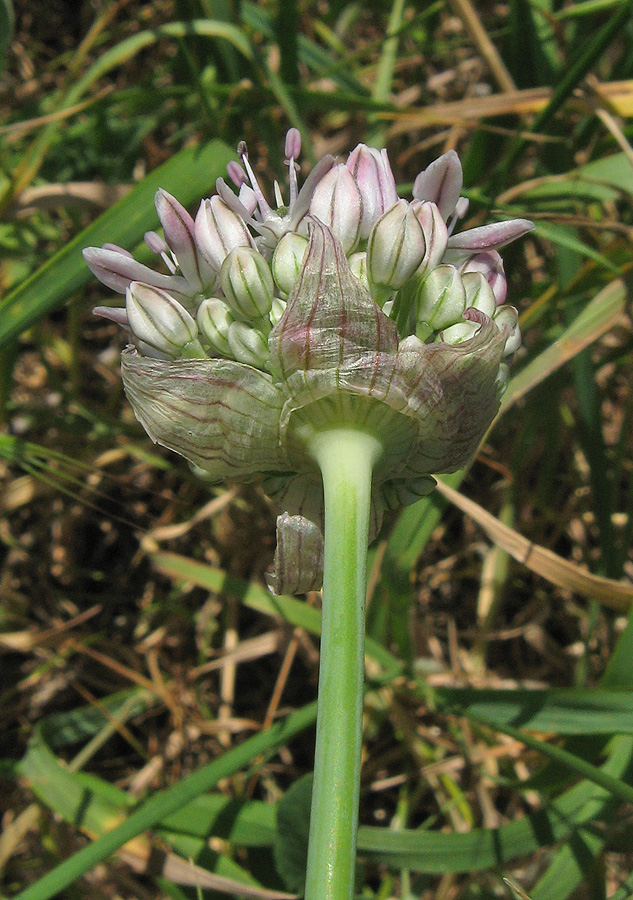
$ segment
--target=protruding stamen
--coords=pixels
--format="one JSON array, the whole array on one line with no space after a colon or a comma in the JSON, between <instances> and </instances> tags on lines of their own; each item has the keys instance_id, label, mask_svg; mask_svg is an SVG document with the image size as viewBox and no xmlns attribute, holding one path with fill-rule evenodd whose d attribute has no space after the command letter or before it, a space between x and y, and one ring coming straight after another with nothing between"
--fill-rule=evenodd
<instances>
[{"instance_id":1,"label":"protruding stamen","mask_svg":"<svg viewBox=\"0 0 633 900\"><path fill-rule=\"evenodd\" d=\"M241 166L236 161L232 160L227 164L227 174L232 182L238 189L248 181L246 174Z\"/></svg>"},{"instance_id":2,"label":"protruding stamen","mask_svg":"<svg viewBox=\"0 0 633 900\"><path fill-rule=\"evenodd\" d=\"M273 214L259 185L255 174L248 160L248 152L246 143L242 140L238 145L238 154L245 169L258 202L263 218L267 218Z\"/></svg>"},{"instance_id":3,"label":"protruding stamen","mask_svg":"<svg viewBox=\"0 0 633 900\"><path fill-rule=\"evenodd\" d=\"M301 149L301 135L298 129L293 127L287 131L285 142L285 155L288 160L294 160L299 157Z\"/></svg>"}]
</instances>

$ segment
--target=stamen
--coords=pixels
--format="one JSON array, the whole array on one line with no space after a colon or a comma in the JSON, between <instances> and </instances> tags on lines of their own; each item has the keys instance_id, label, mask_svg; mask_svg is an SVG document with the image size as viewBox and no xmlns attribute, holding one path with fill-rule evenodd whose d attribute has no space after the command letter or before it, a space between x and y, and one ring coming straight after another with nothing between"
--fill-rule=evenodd
<instances>
[{"instance_id":1,"label":"stamen","mask_svg":"<svg viewBox=\"0 0 633 900\"><path fill-rule=\"evenodd\" d=\"M248 152L246 142L240 141L237 150L250 181L263 217L264 218L274 215L259 185L254 172L248 160Z\"/></svg>"},{"instance_id":2,"label":"stamen","mask_svg":"<svg viewBox=\"0 0 633 900\"><path fill-rule=\"evenodd\" d=\"M290 160L298 159L301 149L301 135L298 129L293 127L288 130L285 141L285 157Z\"/></svg>"},{"instance_id":3,"label":"stamen","mask_svg":"<svg viewBox=\"0 0 633 900\"><path fill-rule=\"evenodd\" d=\"M276 180L274 183L274 189L275 199L276 205L278 209L284 206L283 195L282 197L281 189L278 182Z\"/></svg>"},{"instance_id":4,"label":"stamen","mask_svg":"<svg viewBox=\"0 0 633 900\"><path fill-rule=\"evenodd\" d=\"M246 174L240 165L232 159L227 165L227 173L232 182L238 189L248 181Z\"/></svg>"},{"instance_id":5,"label":"stamen","mask_svg":"<svg viewBox=\"0 0 633 900\"><path fill-rule=\"evenodd\" d=\"M179 268L177 259L172 250L168 252L161 252L161 257L167 267L170 271L173 276Z\"/></svg>"},{"instance_id":6,"label":"stamen","mask_svg":"<svg viewBox=\"0 0 633 900\"><path fill-rule=\"evenodd\" d=\"M299 167L295 162L295 157L291 157L286 161L289 168L289 208L292 208L296 200L298 193L297 171L299 171Z\"/></svg>"}]
</instances>

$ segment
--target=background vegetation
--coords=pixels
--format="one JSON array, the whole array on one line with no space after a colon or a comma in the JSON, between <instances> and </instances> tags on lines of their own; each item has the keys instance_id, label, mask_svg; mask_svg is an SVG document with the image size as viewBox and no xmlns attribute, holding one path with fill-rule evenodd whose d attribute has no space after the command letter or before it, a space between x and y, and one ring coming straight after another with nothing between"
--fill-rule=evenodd
<instances>
[{"instance_id":1,"label":"background vegetation","mask_svg":"<svg viewBox=\"0 0 633 900\"><path fill-rule=\"evenodd\" d=\"M491 898L529 895L533 900L633 898L633 625L626 620L633 598L633 337L630 314L633 172L633 27L630 3L619 0L542 0L405 2L183 0L15 3L0 1L0 257L0 398L0 666L0 890L6 897L175 898L236 894L267 899L302 890L318 655L318 598L274 600L261 585L274 549L273 515L259 487L207 487L195 481L183 460L151 446L124 400L117 368L122 336L112 324L91 317L91 307L109 296L84 267L80 249L108 239L142 255L142 233L156 225L152 194L160 184L194 211L243 137L266 178L283 178L282 137L290 124L302 130L305 158L347 153L360 140L387 147L398 182L406 186L435 156L454 146L463 158L472 226L492 217L530 216L537 230L505 253L512 302L520 309L524 338L499 418L469 471L444 480L435 494L390 519L372 550L358 892L367 898Z\"/></svg>"}]
</instances>

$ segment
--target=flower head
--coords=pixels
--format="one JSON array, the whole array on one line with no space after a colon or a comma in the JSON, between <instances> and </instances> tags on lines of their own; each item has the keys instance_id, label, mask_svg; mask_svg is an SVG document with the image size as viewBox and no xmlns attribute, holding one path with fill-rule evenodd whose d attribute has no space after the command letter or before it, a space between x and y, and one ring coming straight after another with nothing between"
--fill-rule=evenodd
<instances>
[{"instance_id":1,"label":"flower head","mask_svg":"<svg viewBox=\"0 0 633 900\"><path fill-rule=\"evenodd\" d=\"M245 145L239 145L242 167L233 162L228 169L240 197L221 181L218 195L203 202L194 223L169 195L161 194L157 207L166 236L147 240L164 257L171 273L164 276L142 267L119 247L85 251L90 265L105 284L128 291L128 315L111 311L107 314L129 329L133 343L122 355L123 384L135 414L153 440L185 456L198 472L212 480L249 481L259 476L278 509L276 570L270 581L276 591L301 592L318 586L321 578L323 497L320 473L311 448L316 434L336 427L355 428L375 436L383 449L374 470L370 532L376 534L385 509L415 500L433 487L432 473L455 471L471 458L497 410L503 385L503 357L520 346L516 310L503 305L505 278L496 248L531 228L523 219L451 235L461 211L461 166L456 154L447 154L417 177L413 203L398 198L387 155L359 145L343 167L326 158L299 189L296 162L300 147L299 133L291 129L286 142L290 197L286 207L275 185L276 209L269 206L248 159Z\"/></svg>"}]
</instances>

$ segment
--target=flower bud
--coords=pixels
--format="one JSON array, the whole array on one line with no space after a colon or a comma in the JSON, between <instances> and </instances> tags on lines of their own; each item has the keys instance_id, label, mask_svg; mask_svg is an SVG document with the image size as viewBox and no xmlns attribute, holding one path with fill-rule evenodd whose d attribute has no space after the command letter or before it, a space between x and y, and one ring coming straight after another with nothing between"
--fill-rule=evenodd
<instances>
[{"instance_id":1,"label":"flower bud","mask_svg":"<svg viewBox=\"0 0 633 900\"><path fill-rule=\"evenodd\" d=\"M391 169L386 150L379 151L360 143L350 154L345 164L354 177L359 188L362 200L362 220L360 226L360 239L367 238L378 219L398 201L398 196L394 177Z\"/></svg>"},{"instance_id":2,"label":"flower bud","mask_svg":"<svg viewBox=\"0 0 633 900\"><path fill-rule=\"evenodd\" d=\"M272 260L272 273L281 294L285 299L291 293L300 274L308 244L307 238L294 232L288 232L281 239L277 245Z\"/></svg>"},{"instance_id":3,"label":"flower bud","mask_svg":"<svg viewBox=\"0 0 633 900\"><path fill-rule=\"evenodd\" d=\"M228 332L228 341L232 354L237 361L258 368L264 366L269 360L269 353L268 342L261 331L242 321L234 321L230 326Z\"/></svg>"},{"instance_id":4,"label":"flower bud","mask_svg":"<svg viewBox=\"0 0 633 900\"><path fill-rule=\"evenodd\" d=\"M197 322L199 330L205 342L209 344L212 351L223 356L232 356L228 340L229 327L234 321L229 308L223 300L216 298L210 298L202 301L197 312Z\"/></svg>"},{"instance_id":5,"label":"flower bud","mask_svg":"<svg viewBox=\"0 0 633 900\"><path fill-rule=\"evenodd\" d=\"M367 266L367 252L356 252L349 257L349 265L353 275L362 283L367 290L370 290Z\"/></svg>"},{"instance_id":6,"label":"flower bud","mask_svg":"<svg viewBox=\"0 0 633 900\"><path fill-rule=\"evenodd\" d=\"M424 233L426 246L424 257L417 271L418 276L440 265L446 250L448 238L448 229L437 205L431 201L416 201L411 202L411 207L414 211Z\"/></svg>"},{"instance_id":7,"label":"flower bud","mask_svg":"<svg viewBox=\"0 0 633 900\"><path fill-rule=\"evenodd\" d=\"M126 310L130 329L137 340L173 358L181 356L186 345L196 340L198 332L196 322L183 306L165 291L139 282L132 282L126 292Z\"/></svg>"},{"instance_id":8,"label":"flower bud","mask_svg":"<svg viewBox=\"0 0 633 900\"><path fill-rule=\"evenodd\" d=\"M331 229L335 237L339 240L347 255L355 248L359 240L361 223L363 218L363 203L360 190L351 172L346 166L341 164L334 167L321 179L314 192L310 205L310 213Z\"/></svg>"},{"instance_id":9,"label":"flower bud","mask_svg":"<svg viewBox=\"0 0 633 900\"><path fill-rule=\"evenodd\" d=\"M492 289L483 275L478 272L470 272L462 275L462 279L466 294L466 306L475 308L485 313L487 316L492 317L497 307L495 298Z\"/></svg>"},{"instance_id":10,"label":"flower bud","mask_svg":"<svg viewBox=\"0 0 633 900\"><path fill-rule=\"evenodd\" d=\"M499 253L495 250L491 250L476 254L468 258L461 268L462 273L475 272L481 272L489 283L495 297L497 305L502 305L505 301L507 293L507 282L505 276L503 262Z\"/></svg>"},{"instance_id":11,"label":"flower bud","mask_svg":"<svg viewBox=\"0 0 633 900\"><path fill-rule=\"evenodd\" d=\"M434 331L438 331L459 322L467 304L465 288L460 275L456 268L447 264L433 268L419 286L416 295L416 316L417 322L416 333L422 336Z\"/></svg>"},{"instance_id":12,"label":"flower bud","mask_svg":"<svg viewBox=\"0 0 633 900\"><path fill-rule=\"evenodd\" d=\"M436 340L452 345L458 345L473 338L477 332L480 326L477 322L464 320L457 323L443 330Z\"/></svg>"},{"instance_id":13,"label":"flower bud","mask_svg":"<svg viewBox=\"0 0 633 900\"><path fill-rule=\"evenodd\" d=\"M413 196L416 200L433 201L438 207L441 215L446 221L451 216L460 197L463 181L463 176L461 163L457 154L454 150L450 150L433 162L415 178L413 190Z\"/></svg>"},{"instance_id":14,"label":"flower bud","mask_svg":"<svg viewBox=\"0 0 633 900\"><path fill-rule=\"evenodd\" d=\"M262 255L250 247L239 247L232 250L225 259L220 272L220 282L226 301L235 317L245 321L262 318L270 311L274 290L273 278L268 264Z\"/></svg>"},{"instance_id":15,"label":"flower bud","mask_svg":"<svg viewBox=\"0 0 633 900\"><path fill-rule=\"evenodd\" d=\"M424 258L426 244L422 227L416 216L415 212L405 200L400 200L375 223L370 235L367 250L367 261L369 280L373 284L395 289L402 287L414 273Z\"/></svg>"},{"instance_id":16,"label":"flower bud","mask_svg":"<svg viewBox=\"0 0 633 900\"><path fill-rule=\"evenodd\" d=\"M247 226L243 219L234 211L218 196L214 195L211 199L203 200L196 216L194 228L195 238L197 246L207 263L218 273L225 258L231 250L237 247L253 247L253 241Z\"/></svg>"},{"instance_id":17,"label":"flower bud","mask_svg":"<svg viewBox=\"0 0 633 900\"><path fill-rule=\"evenodd\" d=\"M272 326L276 325L278 321L282 318L287 306L286 301L274 296L269 316L269 319Z\"/></svg>"},{"instance_id":18,"label":"flower bud","mask_svg":"<svg viewBox=\"0 0 633 900\"><path fill-rule=\"evenodd\" d=\"M519 325L518 312L514 307L504 305L499 307L495 312L492 317L495 324L501 331L505 329L508 336L504 350L504 356L508 356L517 351L521 344L521 334Z\"/></svg>"}]
</instances>

